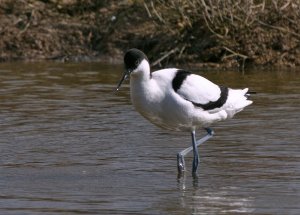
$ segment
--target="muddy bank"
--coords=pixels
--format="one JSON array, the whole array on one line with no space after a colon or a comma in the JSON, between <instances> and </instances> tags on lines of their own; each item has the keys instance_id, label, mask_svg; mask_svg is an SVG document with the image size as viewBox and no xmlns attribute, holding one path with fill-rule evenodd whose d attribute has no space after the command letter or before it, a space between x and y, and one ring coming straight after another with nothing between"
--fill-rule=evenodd
<instances>
[{"instance_id":1,"label":"muddy bank","mask_svg":"<svg viewBox=\"0 0 300 215\"><path fill-rule=\"evenodd\" d=\"M103 0L99 1L87 0L2 0L0 6L0 61L24 60L29 61L51 60L68 61L103 61L113 63L121 62L124 51L129 48L136 47L144 50L155 65L160 66L179 64L196 64L200 66L235 67L270 65L294 67L300 65L300 5L299 1L251 1L240 0L236 1L176 1L125 1Z\"/></svg>"}]
</instances>

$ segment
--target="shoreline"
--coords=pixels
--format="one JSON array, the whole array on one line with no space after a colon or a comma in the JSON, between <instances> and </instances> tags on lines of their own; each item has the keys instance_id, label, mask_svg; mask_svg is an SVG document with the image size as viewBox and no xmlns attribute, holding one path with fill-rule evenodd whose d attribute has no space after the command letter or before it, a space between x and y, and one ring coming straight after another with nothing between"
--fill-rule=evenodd
<instances>
[{"instance_id":1,"label":"shoreline","mask_svg":"<svg viewBox=\"0 0 300 215\"><path fill-rule=\"evenodd\" d=\"M0 42L0 62L28 61L91 62L101 62L119 64L123 62L123 54L127 49L135 47L144 51L154 65L158 67L186 65L193 65L199 68L233 68L237 69L251 67L284 67L288 68L300 66L300 36L299 32L300 16L293 12L300 9L300 3L290 3L283 5L263 5L259 4L251 6L253 14L244 14L249 22L247 26L239 25L241 21L233 19L228 23L226 11L233 13L241 14L239 19L244 22L241 10L249 6L229 7L215 18L211 14L218 6L216 1L215 5L202 5L204 1L199 1L196 9L181 1L174 3L159 3L151 4L146 1L96 1L88 0L83 3L77 0L51 0L47 1L29 0L20 1L8 0L3 0L0 9L0 33L2 38ZM200 15L198 14L205 9L212 12ZM251 15L256 16L250 23ZM273 17L263 17L270 13ZM218 20L221 15L223 21Z\"/></svg>"}]
</instances>

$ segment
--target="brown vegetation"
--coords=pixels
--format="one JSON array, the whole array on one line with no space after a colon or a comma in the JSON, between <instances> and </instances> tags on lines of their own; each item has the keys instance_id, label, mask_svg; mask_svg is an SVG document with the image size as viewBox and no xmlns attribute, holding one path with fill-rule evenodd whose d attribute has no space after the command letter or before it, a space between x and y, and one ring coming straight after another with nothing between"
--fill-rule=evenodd
<instances>
[{"instance_id":1,"label":"brown vegetation","mask_svg":"<svg viewBox=\"0 0 300 215\"><path fill-rule=\"evenodd\" d=\"M119 62L125 50L132 47L140 48L148 54L153 64L160 65L184 63L190 63L202 65L214 65L230 67L240 67L246 65L273 65L300 66L300 0L228 0L224 1L212 0L193 0L189 1L179 0L172 1L166 0L147 1L89 0L1 0L0 9L0 51L0 60L60 60L102 60L114 62Z\"/></svg>"},{"instance_id":2,"label":"brown vegetation","mask_svg":"<svg viewBox=\"0 0 300 215\"><path fill-rule=\"evenodd\" d=\"M258 65L284 65L291 66L300 65L300 2L291 0L285 1L247 0L228 0L224 1L212 0L196 0L188 1L178 0L176 1L157 1L155 4L152 2L145 5L150 16L169 34L176 38L172 40L173 46L160 47L166 51L175 50L172 54L176 52L173 58L183 59L184 62L187 56L193 62L213 63L212 62L224 64L228 66L243 65L247 63Z\"/></svg>"}]
</instances>

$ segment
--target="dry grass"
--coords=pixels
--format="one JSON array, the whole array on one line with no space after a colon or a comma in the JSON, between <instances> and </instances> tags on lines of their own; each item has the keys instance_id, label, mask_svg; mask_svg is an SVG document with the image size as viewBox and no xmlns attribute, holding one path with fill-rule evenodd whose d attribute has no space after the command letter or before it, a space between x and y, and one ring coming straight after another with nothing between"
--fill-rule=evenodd
<instances>
[{"instance_id":1,"label":"dry grass","mask_svg":"<svg viewBox=\"0 0 300 215\"><path fill-rule=\"evenodd\" d=\"M179 0L172 1L164 0L158 0L156 1L144 1L144 7L148 14L161 29L167 34L172 35L175 39L165 47L161 46L165 50L163 54L170 53L170 58L185 61L185 57L189 57L196 61L201 61L205 63L220 62L232 66L244 66L245 63L264 64L283 64L291 66L299 65L299 60L300 28L300 0L227 0L223 1L219 0L193 0L189 1Z\"/></svg>"},{"instance_id":2,"label":"dry grass","mask_svg":"<svg viewBox=\"0 0 300 215\"><path fill-rule=\"evenodd\" d=\"M112 62L122 62L124 51L129 48L136 47L145 51L153 64L165 66L169 64L197 63L201 66L244 67L244 65L273 65L300 66L300 0L188 0L133 0L129 1L109 0L1 0L0 9L0 32L1 36L0 45L0 61L15 60L59 59L63 60L82 59L108 59Z\"/></svg>"}]
</instances>

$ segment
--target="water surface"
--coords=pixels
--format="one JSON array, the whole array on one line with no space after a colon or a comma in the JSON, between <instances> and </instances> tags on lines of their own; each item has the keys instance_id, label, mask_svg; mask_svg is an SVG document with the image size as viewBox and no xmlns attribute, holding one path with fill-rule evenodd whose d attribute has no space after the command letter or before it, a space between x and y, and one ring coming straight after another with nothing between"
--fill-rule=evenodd
<instances>
[{"instance_id":1,"label":"water surface","mask_svg":"<svg viewBox=\"0 0 300 215\"><path fill-rule=\"evenodd\" d=\"M195 71L217 83L237 88L247 86L259 93L253 96L254 103L233 119L213 126L216 136L199 148L201 159L198 179L191 177L191 156L186 157L187 171L185 177L177 179L176 153L191 144L190 135L185 133L170 133L155 127L136 113L130 103L129 86L125 84L118 93L113 92L122 73L122 66L113 66L94 63L61 64L57 63L16 63L0 65L0 208L0 214L240 214L300 214L300 151L299 147L300 115L300 71L295 70L289 71L254 70L243 73L236 71ZM199 130L197 134L199 137L205 133Z\"/></svg>"}]
</instances>

